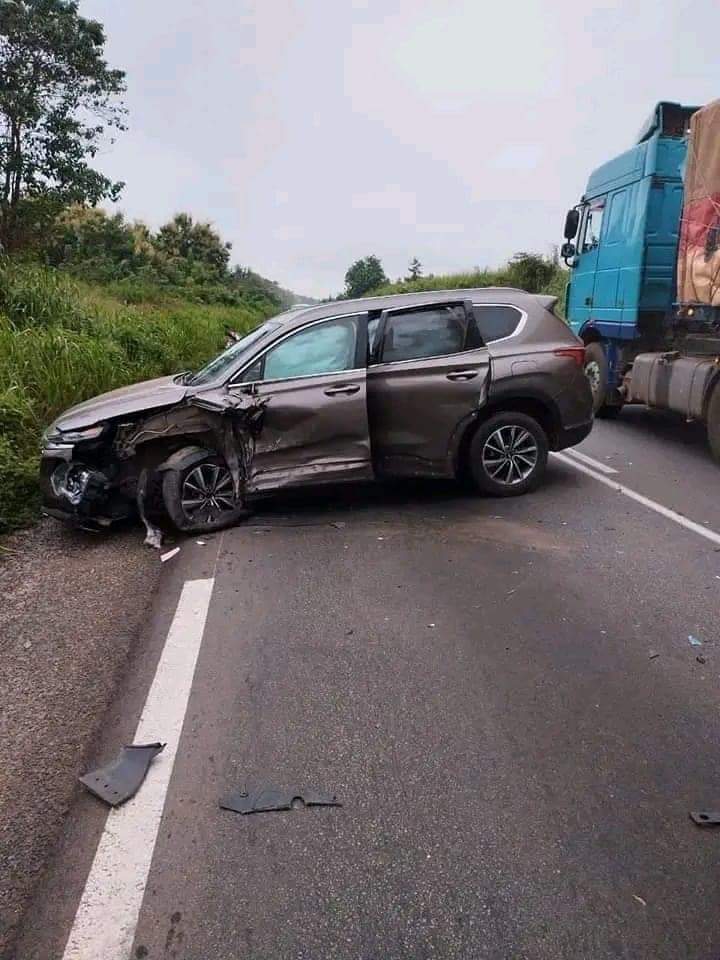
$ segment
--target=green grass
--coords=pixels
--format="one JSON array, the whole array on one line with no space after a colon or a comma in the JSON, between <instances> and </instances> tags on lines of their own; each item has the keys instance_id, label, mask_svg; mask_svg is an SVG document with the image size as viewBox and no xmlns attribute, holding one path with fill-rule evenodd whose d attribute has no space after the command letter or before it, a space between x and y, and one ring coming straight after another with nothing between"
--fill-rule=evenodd
<instances>
[{"instance_id":1,"label":"green grass","mask_svg":"<svg viewBox=\"0 0 720 960\"><path fill-rule=\"evenodd\" d=\"M58 271L31 264L5 260L0 265L0 534L26 524L37 518L39 507L37 468L42 431L60 412L77 402L122 385L198 367L223 349L226 327L241 333L250 329L275 310L269 302L255 298L239 305L184 299L175 291L148 284L123 283L104 286L77 281Z\"/></svg>"}]
</instances>

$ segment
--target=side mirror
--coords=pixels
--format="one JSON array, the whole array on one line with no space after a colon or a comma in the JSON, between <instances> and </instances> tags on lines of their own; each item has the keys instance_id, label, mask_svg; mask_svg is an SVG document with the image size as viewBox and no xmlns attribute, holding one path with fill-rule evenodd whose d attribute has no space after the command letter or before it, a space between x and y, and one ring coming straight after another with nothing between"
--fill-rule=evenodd
<instances>
[{"instance_id":1,"label":"side mirror","mask_svg":"<svg viewBox=\"0 0 720 960\"><path fill-rule=\"evenodd\" d=\"M571 242L567 242L562 245L560 253L562 257L566 261L574 257L576 253L576 249L575 245Z\"/></svg>"},{"instance_id":2,"label":"side mirror","mask_svg":"<svg viewBox=\"0 0 720 960\"><path fill-rule=\"evenodd\" d=\"M564 229L564 238L568 241L574 239L577 233L579 223L580 215L579 211L575 208L568 210L566 217Z\"/></svg>"}]
</instances>

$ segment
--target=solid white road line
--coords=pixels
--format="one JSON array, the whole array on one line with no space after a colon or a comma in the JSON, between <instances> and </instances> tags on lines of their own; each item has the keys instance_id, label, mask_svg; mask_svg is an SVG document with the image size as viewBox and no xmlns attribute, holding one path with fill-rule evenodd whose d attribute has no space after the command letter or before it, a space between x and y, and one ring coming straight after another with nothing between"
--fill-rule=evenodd
<instances>
[{"instance_id":1,"label":"solid white road line","mask_svg":"<svg viewBox=\"0 0 720 960\"><path fill-rule=\"evenodd\" d=\"M613 490L620 493L693 532L720 546L720 535L712 530L687 518L675 511L625 486L617 481L612 480L568 456L563 453L555 453L554 457L558 460L589 476Z\"/></svg>"},{"instance_id":2,"label":"solid white road line","mask_svg":"<svg viewBox=\"0 0 720 960\"><path fill-rule=\"evenodd\" d=\"M564 454L577 458L588 465L607 475L613 475L619 472L617 470L589 456L574 448L570 448L563 450Z\"/></svg>"},{"instance_id":3,"label":"solid white road line","mask_svg":"<svg viewBox=\"0 0 720 960\"><path fill-rule=\"evenodd\" d=\"M132 944L184 720L215 579L189 581L184 584L160 660L139 721L133 743L144 743L162 740L168 744L154 761L138 794L123 806L109 813L63 955L64 960L129 960Z\"/></svg>"}]
</instances>

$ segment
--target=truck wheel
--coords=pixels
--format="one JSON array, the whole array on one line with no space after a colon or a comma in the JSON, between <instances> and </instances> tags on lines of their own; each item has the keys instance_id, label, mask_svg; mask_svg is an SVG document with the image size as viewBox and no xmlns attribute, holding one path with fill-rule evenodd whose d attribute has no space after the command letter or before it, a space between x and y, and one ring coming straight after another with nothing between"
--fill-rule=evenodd
<instances>
[{"instance_id":1,"label":"truck wheel","mask_svg":"<svg viewBox=\"0 0 720 960\"><path fill-rule=\"evenodd\" d=\"M548 439L541 425L534 418L522 413L509 411L496 414L480 425L471 442L469 454L471 475L476 487L482 491L497 496L514 496L526 493L538 486L544 474L548 456Z\"/></svg>"},{"instance_id":2,"label":"truck wheel","mask_svg":"<svg viewBox=\"0 0 720 960\"><path fill-rule=\"evenodd\" d=\"M713 389L708 406L707 417L707 431L709 443L713 457L720 463L720 381L717 381Z\"/></svg>"},{"instance_id":3,"label":"truck wheel","mask_svg":"<svg viewBox=\"0 0 720 960\"><path fill-rule=\"evenodd\" d=\"M593 402L593 412L597 415L604 405L606 392L608 371L607 359L600 343L592 342L585 347L585 361L584 370L591 386Z\"/></svg>"},{"instance_id":4,"label":"truck wheel","mask_svg":"<svg viewBox=\"0 0 720 960\"><path fill-rule=\"evenodd\" d=\"M166 470L163 475L162 494L165 508L174 526L180 531L190 533L206 533L224 528L237 522L249 514L242 500L238 501L234 495L232 477L227 466L222 458L209 454L205 459Z\"/></svg>"},{"instance_id":5,"label":"truck wheel","mask_svg":"<svg viewBox=\"0 0 720 960\"><path fill-rule=\"evenodd\" d=\"M585 347L585 373L591 385L594 415L599 418L616 419L622 408L622 401L616 390L608 391L607 387L608 369L607 359L600 343L592 342ZM610 400L614 402L606 402Z\"/></svg>"}]
</instances>

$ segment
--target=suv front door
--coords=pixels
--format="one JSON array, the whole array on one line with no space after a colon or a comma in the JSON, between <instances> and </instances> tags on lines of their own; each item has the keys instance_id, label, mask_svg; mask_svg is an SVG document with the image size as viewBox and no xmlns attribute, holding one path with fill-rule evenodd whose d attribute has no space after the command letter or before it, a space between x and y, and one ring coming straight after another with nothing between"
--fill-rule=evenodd
<instances>
[{"instance_id":1,"label":"suv front door","mask_svg":"<svg viewBox=\"0 0 720 960\"><path fill-rule=\"evenodd\" d=\"M231 392L250 393L267 400L260 433L256 440L247 490L251 493L291 485L373 478L370 450L366 393L366 370L367 332L365 314L317 321L289 334L267 348L229 388Z\"/></svg>"},{"instance_id":2,"label":"suv front door","mask_svg":"<svg viewBox=\"0 0 720 960\"><path fill-rule=\"evenodd\" d=\"M374 463L378 471L387 474L448 476L454 473L454 444L461 429L485 402L489 376L489 355L478 330L471 302L455 300L383 312L375 340L375 346L367 380L368 411Z\"/></svg>"}]
</instances>

